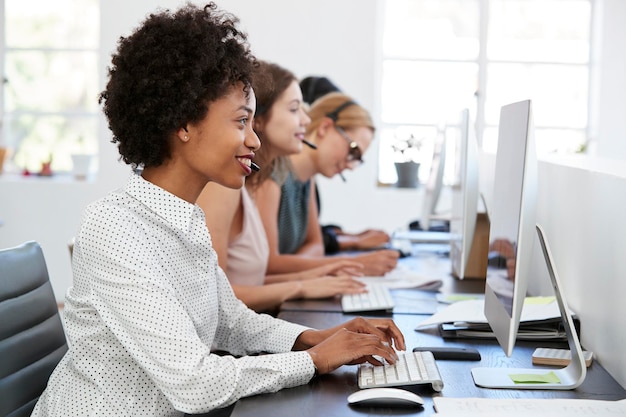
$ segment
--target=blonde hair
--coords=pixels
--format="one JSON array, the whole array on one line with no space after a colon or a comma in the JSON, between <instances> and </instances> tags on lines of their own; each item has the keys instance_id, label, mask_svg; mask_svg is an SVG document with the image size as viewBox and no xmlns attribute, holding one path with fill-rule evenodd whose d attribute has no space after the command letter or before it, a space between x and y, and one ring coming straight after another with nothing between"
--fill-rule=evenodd
<instances>
[{"instance_id":1,"label":"blonde hair","mask_svg":"<svg viewBox=\"0 0 626 417\"><path fill-rule=\"evenodd\" d=\"M369 112L364 108L358 104L348 95L338 92L332 92L324 95L312 103L308 113L311 120L310 124L306 127L306 135L309 136L315 132L325 117L331 117L337 126L347 130L360 127L367 127L374 131L376 130ZM341 111L337 112L338 108ZM351 102L352 104L346 105Z\"/></svg>"}]
</instances>

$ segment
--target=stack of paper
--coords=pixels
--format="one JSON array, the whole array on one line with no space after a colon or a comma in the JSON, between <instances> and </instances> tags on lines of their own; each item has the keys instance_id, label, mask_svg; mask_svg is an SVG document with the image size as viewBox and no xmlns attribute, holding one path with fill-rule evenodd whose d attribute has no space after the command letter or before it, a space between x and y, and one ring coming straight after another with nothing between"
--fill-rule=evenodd
<instances>
[{"instance_id":1,"label":"stack of paper","mask_svg":"<svg viewBox=\"0 0 626 417\"><path fill-rule=\"evenodd\" d=\"M435 404L436 416L441 417L499 417L503 416L510 417L522 416L545 417L558 417L565 416L589 417L626 415L626 400L611 401L580 399L560 399L556 398L546 399L503 399L434 397L433 400Z\"/></svg>"},{"instance_id":2,"label":"stack of paper","mask_svg":"<svg viewBox=\"0 0 626 417\"><path fill-rule=\"evenodd\" d=\"M436 324L439 328L440 334L445 338L495 338L484 314L484 299L461 301L454 303L439 311L427 319L419 323L416 330L420 330ZM523 306L517 338L521 340L543 340L566 339L566 334L563 328L561 315L555 297L528 297ZM579 331L579 321L572 312L575 325Z\"/></svg>"},{"instance_id":3,"label":"stack of paper","mask_svg":"<svg viewBox=\"0 0 626 417\"><path fill-rule=\"evenodd\" d=\"M442 286L442 280L431 276L426 276L415 271L407 265L399 264L394 269L383 276L369 276L357 278L367 284L374 284L383 285L388 288L392 289L413 288L431 291L435 291Z\"/></svg>"}]
</instances>

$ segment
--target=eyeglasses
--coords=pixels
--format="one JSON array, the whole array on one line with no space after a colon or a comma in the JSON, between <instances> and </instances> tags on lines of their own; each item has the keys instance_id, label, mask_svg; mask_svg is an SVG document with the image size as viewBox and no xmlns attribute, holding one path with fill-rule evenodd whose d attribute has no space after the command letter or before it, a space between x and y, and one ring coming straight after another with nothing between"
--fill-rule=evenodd
<instances>
[{"instance_id":1,"label":"eyeglasses","mask_svg":"<svg viewBox=\"0 0 626 417\"><path fill-rule=\"evenodd\" d=\"M344 129L336 125L335 124L335 128L342 137L348 141L349 145L349 149L348 153L347 158L348 163L358 164L362 164L364 162L362 158L362 151L358 144L348 136Z\"/></svg>"},{"instance_id":2,"label":"eyeglasses","mask_svg":"<svg viewBox=\"0 0 626 417\"><path fill-rule=\"evenodd\" d=\"M347 158L348 163L355 164L360 164L364 162L362 158L362 151L356 142L351 139L347 134L343 128L337 126L337 120L338 122L340 112L346 108L352 105L357 105L354 101L349 100L338 106L335 110L328 113L325 115L332 120L336 129L340 135L348 141L349 145L349 150Z\"/></svg>"}]
</instances>

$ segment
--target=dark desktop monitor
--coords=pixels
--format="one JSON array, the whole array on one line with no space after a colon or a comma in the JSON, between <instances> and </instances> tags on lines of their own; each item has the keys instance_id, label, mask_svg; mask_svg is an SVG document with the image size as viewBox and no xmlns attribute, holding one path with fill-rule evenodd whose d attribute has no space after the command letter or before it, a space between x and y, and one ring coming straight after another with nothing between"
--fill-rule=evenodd
<instances>
[{"instance_id":1,"label":"dark desktop monitor","mask_svg":"<svg viewBox=\"0 0 626 417\"><path fill-rule=\"evenodd\" d=\"M490 248L500 251L508 260L502 268L488 269L485 290L485 315L499 343L507 356L511 355L516 339L522 310L527 292L535 234L538 234L564 322L573 359L568 367L561 369L530 368L526 369L500 367L494 368L473 368L472 373L476 385L493 388L534 389L572 389L579 385L585 377L586 368L574 326L560 289L560 285L542 229L535 222L538 179L531 106L531 101L527 100L503 106L501 110L494 180L494 190L490 213ZM549 371L557 375L559 382L538 382ZM536 380L522 384L515 377L520 375L533 375Z\"/></svg>"}]
</instances>

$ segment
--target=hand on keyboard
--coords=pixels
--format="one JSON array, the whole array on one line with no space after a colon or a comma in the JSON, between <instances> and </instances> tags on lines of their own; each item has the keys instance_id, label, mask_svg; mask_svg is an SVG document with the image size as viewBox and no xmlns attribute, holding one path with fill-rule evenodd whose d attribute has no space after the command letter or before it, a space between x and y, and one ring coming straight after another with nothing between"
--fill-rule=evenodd
<instances>
[{"instance_id":1,"label":"hand on keyboard","mask_svg":"<svg viewBox=\"0 0 626 417\"><path fill-rule=\"evenodd\" d=\"M365 388L399 386L418 384L430 384L434 390L439 391L443 390L443 383L435 359L431 352L425 351L419 352L406 352L399 355L398 360L395 364L385 364L381 366L373 366L369 364L364 364L359 367L358 374L358 382L359 388Z\"/></svg>"},{"instance_id":2,"label":"hand on keyboard","mask_svg":"<svg viewBox=\"0 0 626 417\"><path fill-rule=\"evenodd\" d=\"M343 324L327 330L308 330L302 333L298 339L295 347L300 348L307 345L312 347L307 350L320 374L328 373L345 364L358 364L370 359L373 355L377 355L390 362L395 362L397 357L394 347L399 350L406 350L404 337L392 319L372 319L356 318Z\"/></svg>"}]
</instances>

